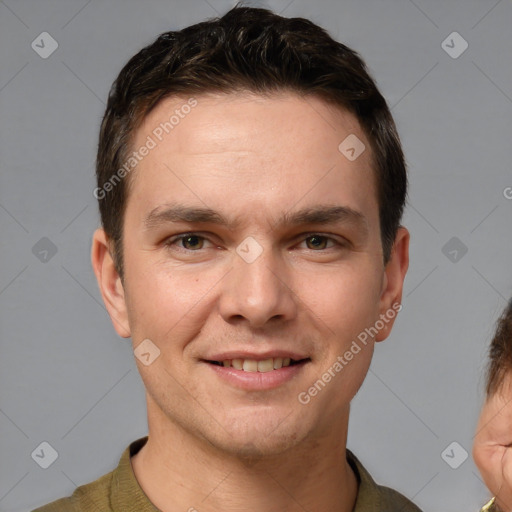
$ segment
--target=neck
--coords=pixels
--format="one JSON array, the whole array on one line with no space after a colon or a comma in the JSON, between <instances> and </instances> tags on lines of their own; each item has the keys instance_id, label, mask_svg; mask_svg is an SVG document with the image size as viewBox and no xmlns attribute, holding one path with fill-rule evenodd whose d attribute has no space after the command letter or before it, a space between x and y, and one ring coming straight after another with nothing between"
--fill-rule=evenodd
<instances>
[{"instance_id":1,"label":"neck","mask_svg":"<svg viewBox=\"0 0 512 512\"><path fill-rule=\"evenodd\" d=\"M218 450L210 444L185 431L173 423L158 421L149 422L149 437L147 443L131 460L135 476L141 487L152 503L163 512L189 511L194 512L260 512L313 510L317 512L349 512L353 510L357 494L357 480L346 459L346 444L348 425L348 410L338 423L330 427L325 435L304 442L287 451L274 457L264 457L245 459ZM155 414L148 417L155 419Z\"/></svg>"}]
</instances>

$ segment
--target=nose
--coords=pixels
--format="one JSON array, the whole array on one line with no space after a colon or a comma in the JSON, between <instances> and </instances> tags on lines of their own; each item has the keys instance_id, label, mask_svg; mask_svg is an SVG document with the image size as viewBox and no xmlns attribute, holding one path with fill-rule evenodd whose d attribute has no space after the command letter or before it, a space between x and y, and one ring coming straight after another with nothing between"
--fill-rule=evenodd
<instances>
[{"instance_id":1,"label":"nose","mask_svg":"<svg viewBox=\"0 0 512 512\"><path fill-rule=\"evenodd\" d=\"M284 322L293 319L297 314L297 302L292 285L293 279L284 264L270 248L265 248L257 258L251 262L245 260L237 254L234 260L234 267L223 280L223 287L219 302L220 315L229 323L246 321L252 329L266 326L270 322Z\"/></svg>"}]
</instances>

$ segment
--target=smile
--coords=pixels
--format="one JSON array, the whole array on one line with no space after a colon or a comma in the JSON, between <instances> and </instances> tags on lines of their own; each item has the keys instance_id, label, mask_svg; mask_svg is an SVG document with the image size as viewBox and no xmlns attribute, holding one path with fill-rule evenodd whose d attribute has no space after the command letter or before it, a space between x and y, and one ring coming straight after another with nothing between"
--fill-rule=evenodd
<instances>
[{"instance_id":1,"label":"smile","mask_svg":"<svg viewBox=\"0 0 512 512\"><path fill-rule=\"evenodd\" d=\"M237 370L242 370L246 372L257 372L264 373L290 366L297 365L310 359L294 360L288 357L286 358L277 357L275 358L268 358L263 360L247 359L237 359L218 361L208 361L209 363L225 367L231 367Z\"/></svg>"},{"instance_id":2,"label":"smile","mask_svg":"<svg viewBox=\"0 0 512 512\"><path fill-rule=\"evenodd\" d=\"M239 358L216 360L202 360L205 365L213 371L216 376L229 385L241 389L248 391L261 391L276 388L292 380L300 375L311 360L310 358L300 359L294 359L287 357L280 357L268 358L262 359Z\"/></svg>"}]
</instances>

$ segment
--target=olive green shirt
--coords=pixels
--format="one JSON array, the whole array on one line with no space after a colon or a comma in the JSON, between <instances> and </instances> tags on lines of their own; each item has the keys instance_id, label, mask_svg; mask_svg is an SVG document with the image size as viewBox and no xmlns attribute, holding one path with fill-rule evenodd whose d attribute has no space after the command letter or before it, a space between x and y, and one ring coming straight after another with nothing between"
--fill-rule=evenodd
<instances>
[{"instance_id":1,"label":"olive green shirt","mask_svg":"<svg viewBox=\"0 0 512 512\"><path fill-rule=\"evenodd\" d=\"M131 443L125 450L116 469L111 472L88 484L77 487L70 497L60 499L31 512L159 512L146 495L137 482L129 458L134 455L143 447L147 440L147 436ZM355 506L352 512L422 512L419 508L401 494L389 488L377 485L358 459L347 449L347 459L355 474L359 484Z\"/></svg>"}]
</instances>

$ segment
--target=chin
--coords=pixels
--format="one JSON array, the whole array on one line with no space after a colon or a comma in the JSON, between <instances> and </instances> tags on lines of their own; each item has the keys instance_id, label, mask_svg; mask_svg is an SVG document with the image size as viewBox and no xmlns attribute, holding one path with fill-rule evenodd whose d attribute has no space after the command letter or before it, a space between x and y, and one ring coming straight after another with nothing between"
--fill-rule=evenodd
<instances>
[{"instance_id":1,"label":"chin","mask_svg":"<svg viewBox=\"0 0 512 512\"><path fill-rule=\"evenodd\" d=\"M216 433L220 436L215 441L210 438L213 444L223 451L231 454L236 457L254 459L273 456L283 453L297 446L301 441L307 437L307 427L302 421L297 424L293 421L291 416L282 415L276 421L266 422L261 418L245 423L239 422L232 424L224 431Z\"/></svg>"},{"instance_id":2,"label":"chin","mask_svg":"<svg viewBox=\"0 0 512 512\"><path fill-rule=\"evenodd\" d=\"M291 437L284 437L283 435L275 436L267 436L256 434L250 437L245 436L235 439L232 438L218 447L224 452L229 454L244 461L253 462L282 454L295 447L298 441Z\"/></svg>"}]
</instances>

